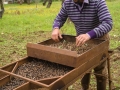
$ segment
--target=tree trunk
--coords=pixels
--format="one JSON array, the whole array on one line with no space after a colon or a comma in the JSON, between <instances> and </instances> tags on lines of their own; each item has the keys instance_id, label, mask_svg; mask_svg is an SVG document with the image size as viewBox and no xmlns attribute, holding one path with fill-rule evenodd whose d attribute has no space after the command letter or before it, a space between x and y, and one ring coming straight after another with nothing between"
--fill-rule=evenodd
<instances>
[{"instance_id":1,"label":"tree trunk","mask_svg":"<svg viewBox=\"0 0 120 90\"><path fill-rule=\"evenodd\" d=\"M0 7L1 5L0 10L0 18L2 18L4 11L3 1L1 0L0 1Z\"/></svg>"},{"instance_id":2,"label":"tree trunk","mask_svg":"<svg viewBox=\"0 0 120 90\"><path fill-rule=\"evenodd\" d=\"M52 0L48 0L48 3L47 8L51 8L50 7L52 3Z\"/></svg>"},{"instance_id":3,"label":"tree trunk","mask_svg":"<svg viewBox=\"0 0 120 90\"><path fill-rule=\"evenodd\" d=\"M43 2L43 6L45 6L48 0L44 0Z\"/></svg>"}]
</instances>

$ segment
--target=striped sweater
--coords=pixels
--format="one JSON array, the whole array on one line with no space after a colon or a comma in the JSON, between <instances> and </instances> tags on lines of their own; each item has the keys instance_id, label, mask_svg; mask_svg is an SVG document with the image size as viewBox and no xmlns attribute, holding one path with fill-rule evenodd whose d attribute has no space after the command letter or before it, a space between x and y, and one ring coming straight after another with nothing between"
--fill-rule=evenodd
<instances>
[{"instance_id":1,"label":"striped sweater","mask_svg":"<svg viewBox=\"0 0 120 90\"><path fill-rule=\"evenodd\" d=\"M74 3L73 0L65 0L62 6L60 11L54 21L53 28L61 28L65 22L68 16L73 23L74 23L76 29L77 35L83 34L87 33L92 38L100 37L109 32L112 28L112 19L106 4L105 1L106 0L84 0L83 4L81 5L77 3Z\"/></svg>"}]
</instances>

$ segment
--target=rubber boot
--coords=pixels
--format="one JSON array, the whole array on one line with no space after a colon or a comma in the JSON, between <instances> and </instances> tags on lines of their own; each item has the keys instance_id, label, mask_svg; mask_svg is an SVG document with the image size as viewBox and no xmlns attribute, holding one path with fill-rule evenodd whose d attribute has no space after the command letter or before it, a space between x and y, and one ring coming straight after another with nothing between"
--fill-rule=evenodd
<instances>
[{"instance_id":1,"label":"rubber boot","mask_svg":"<svg viewBox=\"0 0 120 90\"><path fill-rule=\"evenodd\" d=\"M100 64L100 65L95 68L94 67L94 71L96 74L100 74L99 75L95 75L97 83L97 90L106 90L106 79L107 75L106 66L106 61ZM101 73L102 76L100 76Z\"/></svg>"},{"instance_id":2,"label":"rubber boot","mask_svg":"<svg viewBox=\"0 0 120 90\"><path fill-rule=\"evenodd\" d=\"M83 90L88 90L89 89L90 79L90 74L88 73L89 74L85 74L81 81L82 89Z\"/></svg>"},{"instance_id":3,"label":"rubber boot","mask_svg":"<svg viewBox=\"0 0 120 90\"><path fill-rule=\"evenodd\" d=\"M97 90L106 90L106 78L101 76L102 77L98 76L100 77L96 76L97 84Z\"/></svg>"}]
</instances>

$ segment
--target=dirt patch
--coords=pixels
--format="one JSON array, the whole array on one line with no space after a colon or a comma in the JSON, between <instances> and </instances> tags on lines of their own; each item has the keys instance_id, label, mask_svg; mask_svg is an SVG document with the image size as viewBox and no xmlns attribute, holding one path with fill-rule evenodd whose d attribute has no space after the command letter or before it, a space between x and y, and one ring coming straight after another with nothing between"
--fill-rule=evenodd
<instances>
[{"instance_id":1,"label":"dirt patch","mask_svg":"<svg viewBox=\"0 0 120 90\"><path fill-rule=\"evenodd\" d=\"M120 46L113 50L114 52L114 53L111 57L112 62L113 61L116 61L120 59Z\"/></svg>"},{"instance_id":2,"label":"dirt patch","mask_svg":"<svg viewBox=\"0 0 120 90\"><path fill-rule=\"evenodd\" d=\"M38 89L30 89L33 90L50 90L46 88L40 88Z\"/></svg>"},{"instance_id":3,"label":"dirt patch","mask_svg":"<svg viewBox=\"0 0 120 90\"><path fill-rule=\"evenodd\" d=\"M26 56L26 45L29 41L30 42L36 43L41 42L49 38L50 38L50 33L52 32L37 31L39 32L27 32L23 34L19 33L21 34L9 33L5 33L0 36L0 38L1 36L0 41L2 37L2 42L0 42L0 47L1 45L0 52L0 67L1 67L9 63L13 62L17 60L19 60Z\"/></svg>"}]
</instances>

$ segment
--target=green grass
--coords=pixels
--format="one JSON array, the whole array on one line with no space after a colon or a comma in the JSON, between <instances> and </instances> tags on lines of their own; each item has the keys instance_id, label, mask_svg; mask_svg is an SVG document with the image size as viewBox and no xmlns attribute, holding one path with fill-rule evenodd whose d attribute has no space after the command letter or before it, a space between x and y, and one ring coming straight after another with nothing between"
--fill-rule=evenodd
<instances>
[{"instance_id":1,"label":"green grass","mask_svg":"<svg viewBox=\"0 0 120 90\"><path fill-rule=\"evenodd\" d=\"M28 31L30 32L38 30L44 30L48 31L52 30L52 27L51 26L53 22L55 16L55 12L54 8L52 11L52 8L48 9L47 9L41 5L38 5L41 7L35 8L35 7L34 3L33 5L19 5L14 7L14 5L10 5L10 9L8 6L5 6L6 8L4 16L0 23L3 27L1 27L1 32L26 32L26 30L30 30ZM26 6L27 8L24 7Z\"/></svg>"},{"instance_id":2,"label":"green grass","mask_svg":"<svg viewBox=\"0 0 120 90\"><path fill-rule=\"evenodd\" d=\"M31 5L23 4L24 5L14 4L4 5L5 9L5 12L2 19L0 19L0 67L7 64L20 59L26 56L26 46L27 42L32 42L36 43L44 40L50 37L51 35L52 28L53 22L61 6L61 2L53 2L51 8L47 8L40 3L38 4L37 9L35 4L29 4ZM111 40L110 43L110 48L113 49L118 48L116 47L120 46L120 11L119 13L120 5L120 0L114 0L116 1L108 2L107 3L107 4L113 19L113 28L111 32L110 33ZM74 26L72 23L65 23L65 24L61 29L62 33L66 34L75 35L75 31ZM115 77L117 77L118 76L116 72L119 70L116 70L118 69L114 70L117 64L117 67L120 63L118 60L118 62L114 62L113 65L112 71L116 76L112 75ZM119 80L118 82L115 78L115 86L119 86L120 84L118 84L120 80L120 78L117 79ZM92 83L94 83L93 81Z\"/></svg>"},{"instance_id":3,"label":"green grass","mask_svg":"<svg viewBox=\"0 0 120 90\"><path fill-rule=\"evenodd\" d=\"M120 11L119 13L120 4L119 6L120 0L117 0L113 2L107 2L107 4L113 19L113 28L111 32L110 31L111 41L110 48L112 48L112 49L117 47L120 46L120 34L119 36L120 30L120 23L119 25L120 19Z\"/></svg>"}]
</instances>

